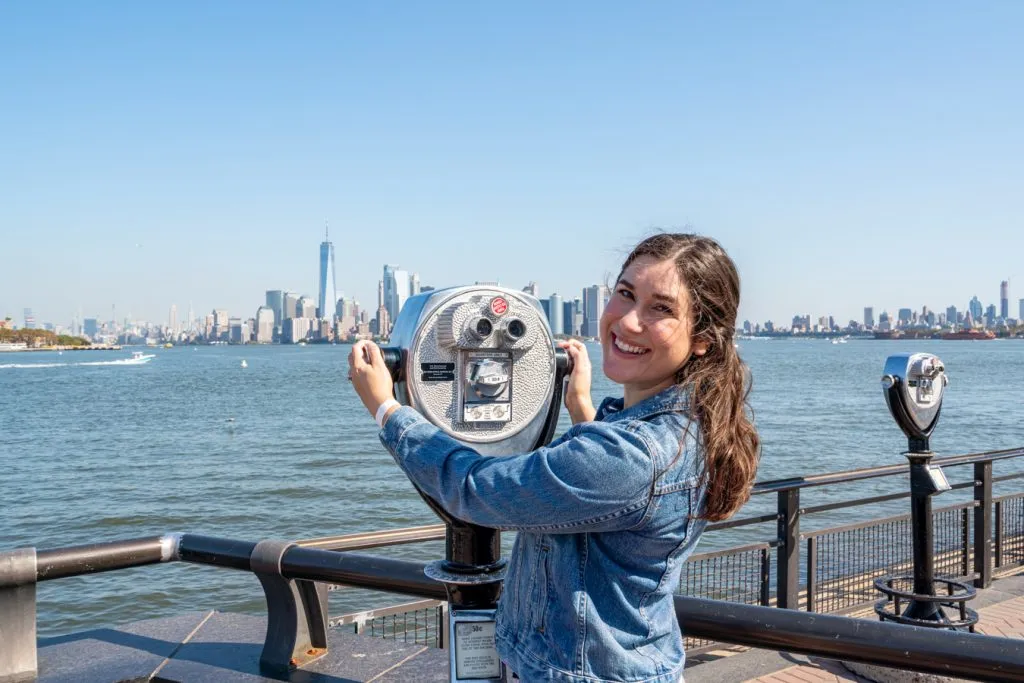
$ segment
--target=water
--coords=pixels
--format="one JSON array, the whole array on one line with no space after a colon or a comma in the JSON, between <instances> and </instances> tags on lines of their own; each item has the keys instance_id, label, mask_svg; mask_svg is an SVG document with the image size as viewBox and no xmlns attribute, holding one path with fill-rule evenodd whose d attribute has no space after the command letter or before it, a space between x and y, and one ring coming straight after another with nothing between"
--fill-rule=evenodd
<instances>
[{"instance_id":1,"label":"water","mask_svg":"<svg viewBox=\"0 0 1024 683\"><path fill-rule=\"evenodd\" d=\"M0 460L4 494L0 509L0 550L31 545L41 549L181 531L252 540L267 538L295 539L428 524L437 521L379 443L376 428L345 379L349 346L183 347L155 351L157 357L145 366L110 365L128 352L14 353L0 356ZM1020 377L1024 377L1024 343L1017 341L968 342L855 340L835 345L819 340L742 340L740 351L756 377L752 401L764 445L759 480L899 463L906 442L887 413L879 383L884 358L892 352L919 351L935 352L947 365L951 381L933 448L942 455L1024 446L1024 409L1018 401ZM39 587L39 629L48 635L207 608L261 613L265 607L256 578L245 572L172 564L48 582ZM804 506L906 489L905 479L895 478L805 492ZM804 521L806 528L905 512L906 500L888 505L844 510ZM332 614L407 599L347 589L332 594ZM705 536L700 551L765 539L774 532L772 524ZM428 559L443 556L442 543L432 543L374 551L405 558ZM597 371L594 400L621 392ZM774 509L773 496L754 498L743 515ZM948 472L952 481L967 479L970 470L960 467ZM1022 469L1015 461L996 465L996 474ZM950 492L937 505L962 500L966 492ZM589 347L599 369L600 348ZM563 410L561 429L569 426Z\"/></svg>"}]
</instances>

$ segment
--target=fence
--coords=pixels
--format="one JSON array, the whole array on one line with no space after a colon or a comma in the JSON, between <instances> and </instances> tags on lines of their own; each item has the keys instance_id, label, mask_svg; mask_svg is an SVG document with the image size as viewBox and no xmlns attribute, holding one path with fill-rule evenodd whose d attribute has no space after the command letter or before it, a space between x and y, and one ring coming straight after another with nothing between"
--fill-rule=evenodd
<instances>
[{"instance_id":1,"label":"fence","mask_svg":"<svg viewBox=\"0 0 1024 683\"><path fill-rule=\"evenodd\" d=\"M845 614L865 608L880 597L872 584L877 577L912 572L912 532L909 514L800 533L801 521L814 514L908 498L910 491L802 507L800 497L816 487L851 484L877 478L908 476L906 464L758 483L751 494L777 496L777 513L750 516L708 526L706 533L776 522L776 536L758 543L690 556L679 585L679 594L752 605L775 606L816 612ZM1024 472L993 477L993 464L1024 458L1024 448L933 459L933 464L949 469L973 466L972 479L952 485L954 489L973 489L973 501L934 510L936 576L967 580L980 587L988 586L994 575L1009 573L1024 565L1024 493L993 497L992 483L1024 478ZM442 524L428 527L302 541L302 545L339 550L359 549L445 538ZM394 607L360 613L370 632L414 642L394 625ZM709 647L711 642L688 637L686 647L694 652ZM443 623L445 607L440 602L433 607L435 623ZM442 627L431 640L414 640L440 647Z\"/></svg>"}]
</instances>

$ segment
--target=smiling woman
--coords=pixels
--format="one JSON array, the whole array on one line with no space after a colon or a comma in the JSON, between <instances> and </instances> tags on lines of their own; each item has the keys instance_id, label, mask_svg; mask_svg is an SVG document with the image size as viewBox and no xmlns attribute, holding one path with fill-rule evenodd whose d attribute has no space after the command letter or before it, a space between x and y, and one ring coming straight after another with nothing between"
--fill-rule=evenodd
<instances>
[{"instance_id":1,"label":"smiling woman","mask_svg":"<svg viewBox=\"0 0 1024 683\"><path fill-rule=\"evenodd\" d=\"M682 568L710 519L726 519L748 498L756 468L759 439L746 415L747 377L732 342L740 286L731 260L713 240L689 235L657 235L639 244L625 263L601 323L605 375L624 386L624 399L605 399L595 411L591 397L591 367L585 346L577 341L561 342L574 361L565 399L575 426L548 446L517 455L486 457L448 436L409 406L401 407L393 400L393 381L379 349L370 342L356 342L349 357L349 377L368 411L382 424L381 440L420 490L456 518L483 526L518 531L496 617L495 642L509 669L528 681L675 683L680 679L684 661L683 641L671 598Z\"/></svg>"}]
</instances>

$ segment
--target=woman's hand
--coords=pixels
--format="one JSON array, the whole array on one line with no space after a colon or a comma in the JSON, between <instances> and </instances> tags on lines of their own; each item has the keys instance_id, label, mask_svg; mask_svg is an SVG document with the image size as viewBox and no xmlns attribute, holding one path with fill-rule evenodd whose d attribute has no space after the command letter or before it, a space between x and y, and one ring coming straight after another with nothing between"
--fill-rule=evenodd
<instances>
[{"instance_id":1,"label":"woman's hand","mask_svg":"<svg viewBox=\"0 0 1024 683\"><path fill-rule=\"evenodd\" d=\"M385 401L394 397L394 386L390 372L386 366L379 347L371 341L361 340L354 343L349 356L349 368L348 377L364 405L372 416L376 415L377 410Z\"/></svg>"},{"instance_id":2,"label":"woman's hand","mask_svg":"<svg viewBox=\"0 0 1024 683\"><path fill-rule=\"evenodd\" d=\"M592 370L590 360L585 346L580 340L567 340L559 342L559 347L565 349L573 363L573 369L569 377L565 393L565 404L570 414L573 424L583 422L592 421L596 415L596 410L593 405L591 394L591 376Z\"/></svg>"}]
</instances>

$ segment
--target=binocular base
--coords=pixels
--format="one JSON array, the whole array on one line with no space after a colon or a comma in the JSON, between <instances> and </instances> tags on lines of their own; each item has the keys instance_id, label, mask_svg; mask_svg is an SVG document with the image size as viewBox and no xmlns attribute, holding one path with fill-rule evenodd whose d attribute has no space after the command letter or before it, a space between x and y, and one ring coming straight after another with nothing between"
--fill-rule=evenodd
<instances>
[{"instance_id":1,"label":"binocular base","mask_svg":"<svg viewBox=\"0 0 1024 683\"><path fill-rule=\"evenodd\" d=\"M874 609L880 620L923 627L953 629L966 629L972 632L979 619L977 612L966 607L966 602L976 596L975 588L965 583L949 579L935 578L934 583L943 585L946 589L946 595L921 595L895 587L899 585L914 585L914 576L881 577L875 581L875 587L887 597L877 602ZM958 618L951 618L944 611L943 606L958 613Z\"/></svg>"}]
</instances>

